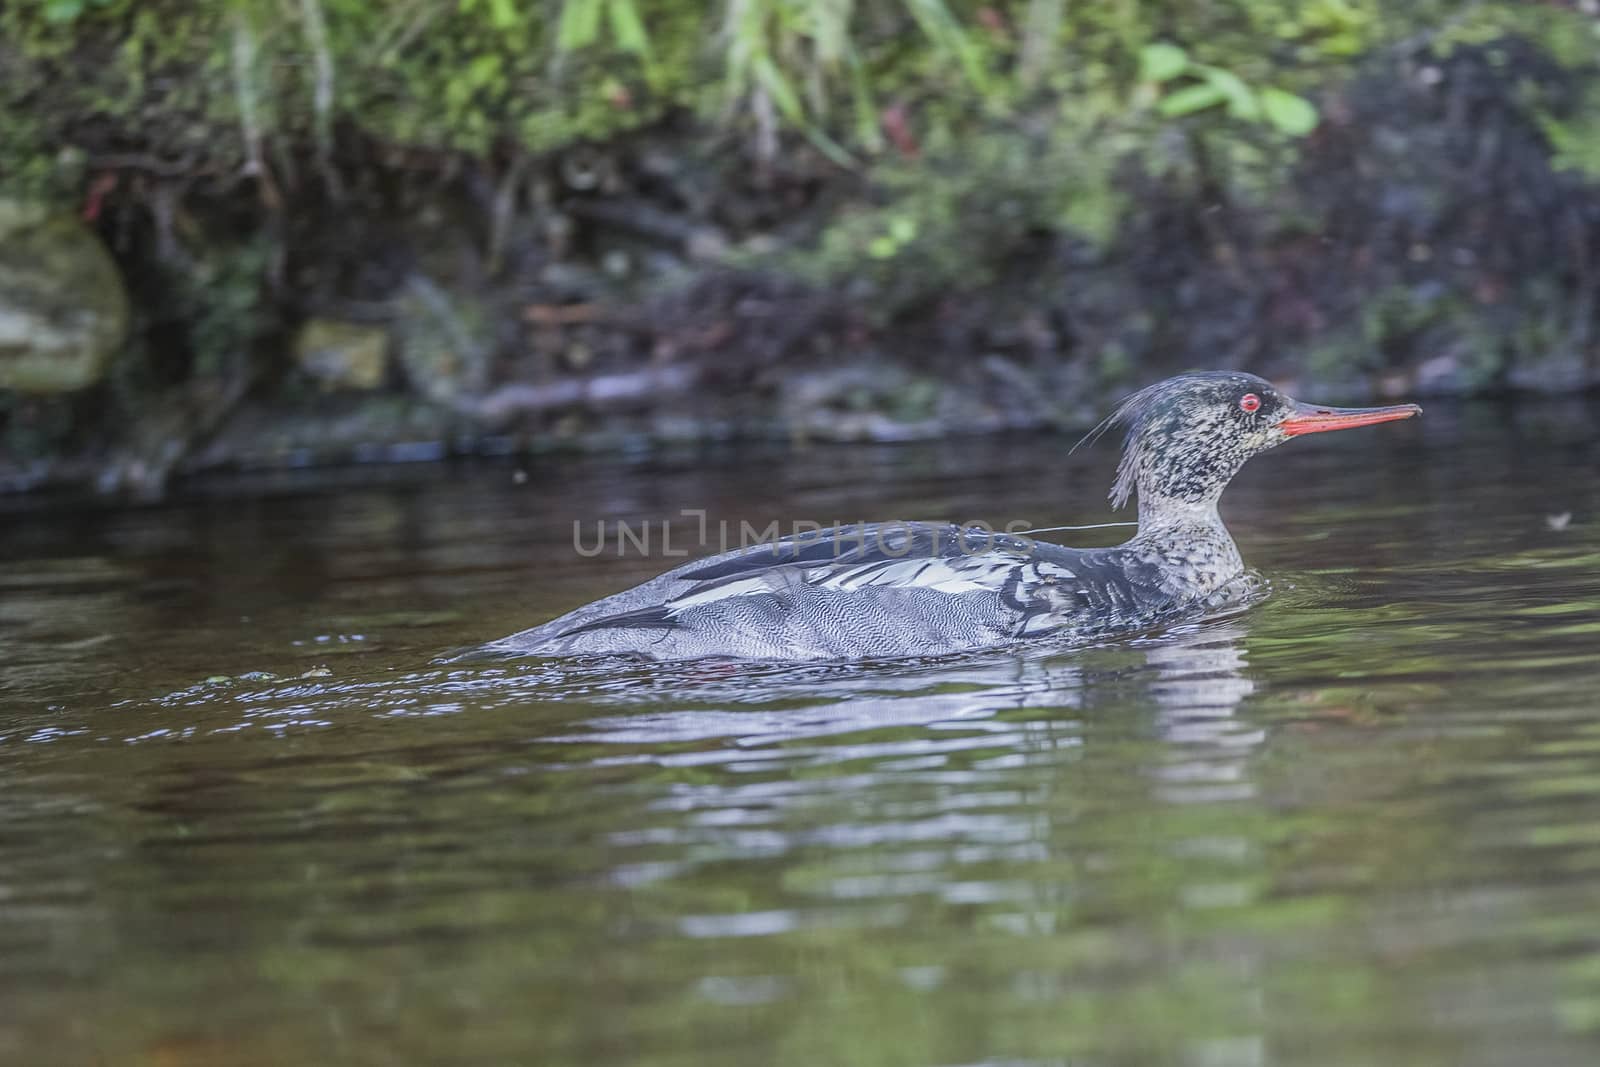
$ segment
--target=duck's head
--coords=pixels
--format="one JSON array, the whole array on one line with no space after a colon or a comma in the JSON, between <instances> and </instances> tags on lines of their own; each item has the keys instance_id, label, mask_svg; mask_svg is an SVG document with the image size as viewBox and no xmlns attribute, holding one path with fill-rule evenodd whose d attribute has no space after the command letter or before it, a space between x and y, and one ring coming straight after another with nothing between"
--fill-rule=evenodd
<instances>
[{"instance_id":1,"label":"duck's head","mask_svg":"<svg viewBox=\"0 0 1600 1067\"><path fill-rule=\"evenodd\" d=\"M1123 453L1111 495L1113 505L1120 508L1137 489L1142 518L1157 511L1212 507L1240 467L1251 457L1298 435L1353 428L1411 417L1422 411L1415 403L1371 408L1333 408L1294 401L1261 377L1241 372L1208 372L1181 375L1152 385L1126 400L1108 422L1128 426Z\"/></svg>"}]
</instances>

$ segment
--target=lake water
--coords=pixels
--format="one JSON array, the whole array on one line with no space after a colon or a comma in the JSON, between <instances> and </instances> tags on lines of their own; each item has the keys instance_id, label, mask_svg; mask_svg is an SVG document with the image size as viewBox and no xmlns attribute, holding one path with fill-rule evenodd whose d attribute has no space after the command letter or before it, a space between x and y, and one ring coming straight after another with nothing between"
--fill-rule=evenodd
<instances>
[{"instance_id":1,"label":"lake water","mask_svg":"<svg viewBox=\"0 0 1600 1067\"><path fill-rule=\"evenodd\" d=\"M838 1065L1593 1065L1600 1054L1600 411L1576 406L1435 410L1415 422L1299 441L1253 462L1224 499L1224 517L1273 595L1242 615L1100 646L869 667L549 664L432 665L435 655L519 629L660 571L671 559L574 552L572 521L658 520L704 508L711 522L921 518L1050 524L1102 522L1114 450L1050 438L593 462L370 469L191 486L165 505L121 510L0 500L0 1062L23 1064L245 1064ZM1047 535L1072 544L1110 544L1112 530Z\"/></svg>"}]
</instances>

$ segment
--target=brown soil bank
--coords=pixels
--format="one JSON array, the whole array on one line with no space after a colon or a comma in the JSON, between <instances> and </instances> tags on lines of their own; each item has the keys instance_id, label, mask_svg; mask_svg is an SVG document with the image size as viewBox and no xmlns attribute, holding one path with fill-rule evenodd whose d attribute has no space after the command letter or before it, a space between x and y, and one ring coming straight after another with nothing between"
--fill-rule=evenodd
<instances>
[{"instance_id":1,"label":"brown soil bank","mask_svg":"<svg viewBox=\"0 0 1600 1067\"><path fill-rule=\"evenodd\" d=\"M1317 3L1241 0L1117 14L1051 0L971 5L917 0L873 6L608 0L372 4L315 0L217 5L54 0L0 10L0 488L72 483L150 491L184 470L757 437L889 439L1091 423L1122 390L1186 366L1247 368L1334 399L1518 389L1571 392L1600 384L1595 251L1600 215L1595 21L1576 5Z\"/></svg>"}]
</instances>

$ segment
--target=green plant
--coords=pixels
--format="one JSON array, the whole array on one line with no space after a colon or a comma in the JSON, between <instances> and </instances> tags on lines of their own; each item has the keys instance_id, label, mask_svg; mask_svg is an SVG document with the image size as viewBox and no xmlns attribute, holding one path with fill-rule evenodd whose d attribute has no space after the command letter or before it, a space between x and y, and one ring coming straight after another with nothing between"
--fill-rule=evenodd
<instances>
[{"instance_id":1,"label":"green plant","mask_svg":"<svg viewBox=\"0 0 1600 1067\"><path fill-rule=\"evenodd\" d=\"M1272 85L1251 85L1233 71L1215 65L1197 62L1182 48L1166 42L1154 42L1143 47L1139 55L1140 81L1160 92L1156 105L1161 115L1177 118L1221 107L1231 117L1242 121L1267 124L1285 135L1297 137L1310 133L1317 125L1318 115L1314 106L1303 97Z\"/></svg>"},{"instance_id":2,"label":"green plant","mask_svg":"<svg viewBox=\"0 0 1600 1067\"><path fill-rule=\"evenodd\" d=\"M889 42L858 31L864 14L856 12L855 0L727 0L720 36L726 43L726 60L722 73L723 95L730 104L741 103L756 120L769 155L775 144L775 122L779 118L802 131L819 150L840 164L854 165L854 161L829 130L835 91L843 86L851 100L854 139L870 152L883 147L871 70L877 50L889 48ZM901 10L920 32L931 57L959 68L966 86L984 98L993 90L983 50L942 0L902 0Z\"/></svg>"},{"instance_id":3,"label":"green plant","mask_svg":"<svg viewBox=\"0 0 1600 1067\"><path fill-rule=\"evenodd\" d=\"M561 51L570 51L596 44L600 40L602 20L607 25L615 45L623 51L647 58L651 52L649 36L634 0L565 0L558 25L556 44ZM498 0L496 7L505 8L497 22L513 16L510 10L510 0Z\"/></svg>"},{"instance_id":4,"label":"green plant","mask_svg":"<svg viewBox=\"0 0 1600 1067\"><path fill-rule=\"evenodd\" d=\"M77 19L93 8L106 8L119 1L117 0L41 0L41 6L46 20L57 23L69 23Z\"/></svg>"}]
</instances>

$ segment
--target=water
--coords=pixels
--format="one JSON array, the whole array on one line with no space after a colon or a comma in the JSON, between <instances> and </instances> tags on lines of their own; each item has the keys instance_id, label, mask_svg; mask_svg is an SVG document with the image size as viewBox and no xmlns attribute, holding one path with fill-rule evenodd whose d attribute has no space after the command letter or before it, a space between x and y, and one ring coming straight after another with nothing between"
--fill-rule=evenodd
<instances>
[{"instance_id":1,"label":"water","mask_svg":"<svg viewBox=\"0 0 1600 1067\"><path fill-rule=\"evenodd\" d=\"M1272 598L1243 615L1093 648L873 667L429 665L436 654L517 629L657 572L666 560L573 553L572 519L664 517L701 507L715 520L929 518L1098 523L1113 456L1040 439L565 466L515 479L511 468L359 470L306 483L272 475L121 513L5 502L0 560L0 1062L24 1064L211 1064L961 1065L980 1064L1389 1065L1592 1064L1600 1052L1600 413L1576 407L1430 412L1417 423L1303 441L1253 462L1223 503L1246 559L1272 581Z\"/></svg>"}]
</instances>

